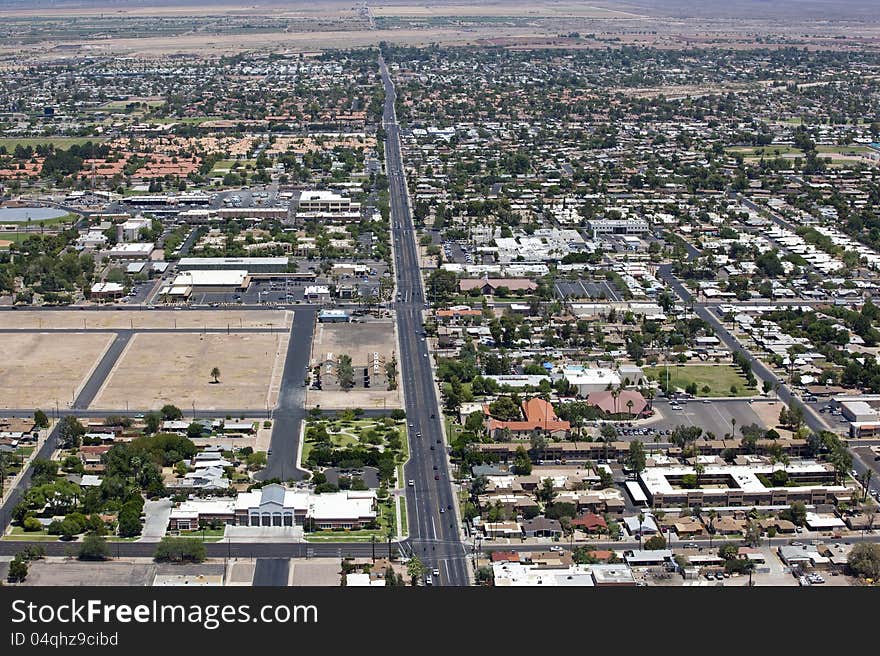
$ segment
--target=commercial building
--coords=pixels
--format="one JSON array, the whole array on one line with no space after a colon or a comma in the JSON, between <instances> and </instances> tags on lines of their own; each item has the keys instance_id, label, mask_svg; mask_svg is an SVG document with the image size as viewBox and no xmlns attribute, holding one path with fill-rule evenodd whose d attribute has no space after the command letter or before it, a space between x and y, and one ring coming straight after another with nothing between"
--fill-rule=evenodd
<instances>
[{"instance_id":1,"label":"commercial building","mask_svg":"<svg viewBox=\"0 0 880 656\"><path fill-rule=\"evenodd\" d=\"M92 300L113 299L118 298L124 294L124 287L121 283L105 282L99 282L92 285L90 292L90 297Z\"/></svg>"},{"instance_id":2,"label":"commercial building","mask_svg":"<svg viewBox=\"0 0 880 656\"><path fill-rule=\"evenodd\" d=\"M244 290L248 287L250 279L246 270L192 270L183 272L176 276L170 285L163 286L160 290L159 295L171 300L178 299L185 299L194 293L227 293Z\"/></svg>"},{"instance_id":3,"label":"commercial building","mask_svg":"<svg viewBox=\"0 0 880 656\"><path fill-rule=\"evenodd\" d=\"M704 466L698 477L695 467L688 465L678 465L649 467L639 475L639 480L654 508L673 507L747 507L765 505L786 506L797 500L811 505L848 501L853 496L850 488L835 484L835 473L832 465L810 460L805 460L786 465L766 463L744 465L710 464ZM789 486L773 486L774 474L783 470Z\"/></svg>"},{"instance_id":4,"label":"commercial building","mask_svg":"<svg viewBox=\"0 0 880 656\"><path fill-rule=\"evenodd\" d=\"M274 219L284 221L289 218L289 207L242 207L240 208L221 208L216 211L217 216L221 219L234 219L238 218L247 219Z\"/></svg>"},{"instance_id":5,"label":"commercial building","mask_svg":"<svg viewBox=\"0 0 880 656\"><path fill-rule=\"evenodd\" d=\"M361 220L361 204L352 200L348 197L331 191L317 190L315 191L304 191L300 196L296 214L297 220L301 222L306 220L315 219L329 221L356 222Z\"/></svg>"},{"instance_id":6,"label":"commercial building","mask_svg":"<svg viewBox=\"0 0 880 656\"><path fill-rule=\"evenodd\" d=\"M602 368L591 368L580 366L564 367L563 374L570 385L577 389L578 396L586 397L595 392L599 392L621 386L621 378L614 370Z\"/></svg>"},{"instance_id":7,"label":"commercial building","mask_svg":"<svg viewBox=\"0 0 880 656\"><path fill-rule=\"evenodd\" d=\"M154 249L154 243L150 242L135 242L133 243L122 243L112 246L106 251L106 255L111 258L141 260L149 258Z\"/></svg>"},{"instance_id":8,"label":"commercial building","mask_svg":"<svg viewBox=\"0 0 880 656\"><path fill-rule=\"evenodd\" d=\"M178 266L181 271L186 271L198 269L209 270L246 270L249 274L258 273L281 273L286 271L289 262L287 257L208 257L204 258L194 257L185 257L180 259Z\"/></svg>"},{"instance_id":9,"label":"commercial building","mask_svg":"<svg viewBox=\"0 0 880 656\"><path fill-rule=\"evenodd\" d=\"M588 221L588 226L594 237L603 234L628 235L643 234L649 232L649 225L647 221L640 219L600 219Z\"/></svg>"},{"instance_id":10,"label":"commercial building","mask_svg":"<svg viewBox=\"0 0 880 656\"><path fill-rule=\"evenodd\" d=\"M169 530L193 530L204 524L216 522L234 526L273 527L309 526L314 529L361 529L376 520L376 496L373 490L359 491L350 490L333 493L315 494L307 490L292 490L278 484L270 484L251 492L241 493L236 497L212 499L194 499L182 503L172 510L169 520Z\"/></svg>"}]
</instances>

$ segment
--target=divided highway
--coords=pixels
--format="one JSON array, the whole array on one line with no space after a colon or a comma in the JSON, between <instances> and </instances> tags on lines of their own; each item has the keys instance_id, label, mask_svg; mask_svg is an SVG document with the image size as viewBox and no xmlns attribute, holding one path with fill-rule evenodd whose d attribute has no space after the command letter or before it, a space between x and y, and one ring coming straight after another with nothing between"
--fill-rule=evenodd
<instances>
[{"instance_id":1,"label":"divided highway","mask_svg":"<svg viewBox=\"0 0 880 656\"><path fill-rule=\"evenodd\" d=\"M391 218L398 300L396 305L402 379L409 430L410 460L404 469L406 478L415 484L405 487L411 549L429 568L439 570L439 584L464 586L470 584L464 546L461 541L456 509L457 505L449 478L449 470L430 357L425 339L422 312L425 306L415 233L410 210L401 154L399 132L395 114L395 91L384 60L380 57L380 68L385 91L383 122L386 132L385 151L390 197Z\"/></svg>"}]
</instances>

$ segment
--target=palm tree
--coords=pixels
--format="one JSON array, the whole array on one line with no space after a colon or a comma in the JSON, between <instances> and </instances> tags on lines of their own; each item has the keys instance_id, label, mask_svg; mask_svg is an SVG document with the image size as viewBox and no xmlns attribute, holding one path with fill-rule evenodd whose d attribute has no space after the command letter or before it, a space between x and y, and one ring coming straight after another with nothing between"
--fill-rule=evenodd
<instances>
[{"instance_id":1,"label":"palm tree","mask_svg":"<svg viewBox=\"0 0 880 656\"><path fill-rule=\"evenodd\" d=\"M213 381L215 384L219 382L219 379L221 374L220 369L216 366L215 366L211 369L210 376L212 377Z\"/></svg>"},{"instance_id":2,"label":"palm tree","mask_svg":"<svg viewBox=\"0 0 880 656\"><path fill-rule=\"evenodd\" d=\"M642 528L645 517L644 513L640 512L638 515L639 527L639 533L638 538L640 547L641 549L642 537Z\"/></svg>"},{"instance_id":3,"label":"palm tree","mask_svg":"<svg viewBox=\"0 0 880 656\"><path fill-rule=\"evenodd\" d=\"M628 412L629 418L632 419L632 409L634 405L634 403L632 399L628 399L625 405L626 405Z\"/></svg>"},{"instance_id":4,"label":"palm tree","mask_svg":"<svg viewBox=\"0 0 880 656\"><path fill-rule=\"evenodd\" d=\"M737 437L736 436L736 419L735 417L731 417L732 435L733 438Z\"/></svg>"}]
</instances>

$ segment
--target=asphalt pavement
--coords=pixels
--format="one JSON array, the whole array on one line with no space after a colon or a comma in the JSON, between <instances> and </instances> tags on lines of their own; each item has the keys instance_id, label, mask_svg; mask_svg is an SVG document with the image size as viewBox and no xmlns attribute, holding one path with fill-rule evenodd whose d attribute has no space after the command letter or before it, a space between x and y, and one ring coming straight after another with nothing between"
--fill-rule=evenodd
<instances>
[{"instance_id":1,"label":"asphalt pavement","mask_svg":"<svg viewBox=\"0 0 880 656\"><path fill-rule=\"evenodd\" d=\"M456 510L458 505L448 476L448 464L432 368L424 333L422 314L425 305L417 248L401 154L399 132L394 109L396 94L384 61L380 58L380 67L386 94L383 121L386 132L385 153L390 196L392 231L398 299L396 303L403 388L409 429L410 459L405 468L405 477L415 485L405 487L411 551L430 568L439 570L439 584L464 586L469 584L465 550L461 542Z\"/></svg>"},{"instance_id":2,"label":"asphalt pavement","mask_svg":"<svg viewBox=\"0 0 880 656\"><path fill-rule=\"evenodd\" d=\"M286 587L288 583L290 562L289 558L257 558L252 586L256 587Z\"/></svg>"},{"instance_id":3,"label":"asphalt pavement","mask_svg":"<svg viewBox=\"0 0 880 656\"><path fill-rule=\"evenodd\" d=\"M291 479L300 480L306 472L296 465L300 440L302 439L302 425L307 413L304 406L305 394L304 383L308 370L316 313L314 309L297 308L291 327L287 355L283 372L278 402L272 414L273 422L267 467L255 476L260 480L267 480L277 478L283 481Z\"/></svg>"}]
</instances>

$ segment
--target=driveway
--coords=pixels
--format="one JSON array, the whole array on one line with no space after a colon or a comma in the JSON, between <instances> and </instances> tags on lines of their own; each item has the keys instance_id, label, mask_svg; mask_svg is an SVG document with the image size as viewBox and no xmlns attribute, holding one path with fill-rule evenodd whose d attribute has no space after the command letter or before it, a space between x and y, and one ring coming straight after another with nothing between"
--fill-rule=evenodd
<instances>
[{"instance_id":1,"label":"driveway","mask_svg":"<svg viewBox=\"0 0 880 656\"><path fill-rule=\"evenodd\" d=\"M143 541L158 541L165 536L173 503L168 499L162 499L155 501L146 501L144 507L143 511L146 516L141 539Z\"/></svg>"}]
</instances>

